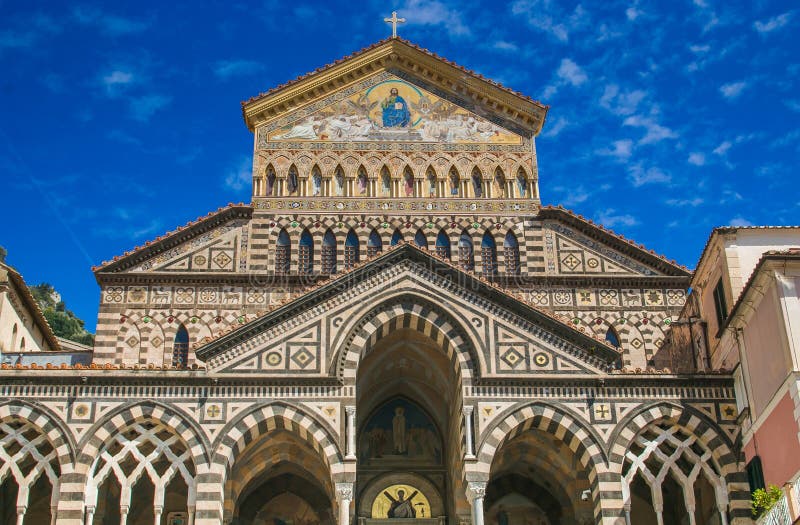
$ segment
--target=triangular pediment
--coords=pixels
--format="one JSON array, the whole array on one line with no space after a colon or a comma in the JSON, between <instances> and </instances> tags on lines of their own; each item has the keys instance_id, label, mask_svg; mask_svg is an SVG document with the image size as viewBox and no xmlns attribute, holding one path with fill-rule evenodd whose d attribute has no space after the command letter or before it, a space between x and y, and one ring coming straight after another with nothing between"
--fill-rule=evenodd
<instances>
[{"instance_id":1,"label":"triangular pediment","mask_svg":"<svg viewBox=\"0 0 800 525\"><path fill-rule=\"evenodd\" d=\"M220 273L235 272L241 269L242 255L246 250L247 229L252 215L252 207L243 205L232 205L192 222L110 261L93 269L98 273L145 272L207 272Z\"/></svg>"},{"instance_id":2,"label":"triangular pediment","mask_svg":"<svg viewBox=\"0 0 800 525\"><path fill-rule=\"evenodd\" d=\"M221 373L287 376L336 377L337 367L346 346L362 336L355 331L362 318L389 303L388 313L400 307L412 310L437 312L438 322L455 326L464 345L472 350L475 376L485 379L568 374L602 374L619 355L613 348L565 322L537 309L513 294L464 272L411 245L403 245L377 257L361 267L294 298L263 316L196 349L197 358L206 361L210 370Z\"/></svg>"},{"instance_id":3,"label":"triangular pediment","mask_svg":"<svg viewBox=\"0 0 800 525\"><path fill-rule=\"evenodd\" d=\"M243 103L243 113L248 126L252 130L284 118L290 113L298 111L308 116L329 105L333 93L344 91L348 97L362 93L371 86L364 86L364 80L377 78L385 82L391 76L405 80L439 98L445 99L507 129L516 130L525 137L535 136L541 130L548 108L544 105L402 39L392 37L280 86Z\"/></svg>"},{"instance_id":4,"label":"triangular pediment","mask_svg":"<svg viewBox=\"0 0 800 525\"><path fill-rule=\"evenodd\" d=\"M462 101L437 88L435 84L411 77L403 78L389 72L383 72L363 79L349 87L333 93L308 108L290 112L278 119L259 128L259 143L278 144L288 142L393 142L397 141L452 144L522 144L524 136L502 127L475 112L487 112L471 102Z\"/></svg>"}]
</instances>

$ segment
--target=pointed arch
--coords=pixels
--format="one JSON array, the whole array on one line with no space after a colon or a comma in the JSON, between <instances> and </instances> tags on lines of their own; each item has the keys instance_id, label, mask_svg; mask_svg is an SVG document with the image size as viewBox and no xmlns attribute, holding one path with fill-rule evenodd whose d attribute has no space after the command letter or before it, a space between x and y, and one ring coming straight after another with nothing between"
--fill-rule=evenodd
<instances>
[{"instance_id":1,"label":"pointed arch","mask_svg":"<svg viewBox=\"0 0 800 525\"><path fill-rule=\"evenodd\" d=\"M428 166L426 173L427 186L427 193L429 197L437 197L438 195L437 178L435 170L432 166Z\"/></svg>"},{"instance_id":2,"label":"pointed arch","mask_svg":"<svg viewBox=\"0 0 800 525\"><path fill-rule=\"evenodd\" d=\"M188 361L189 335L188 331L183 323L181 323L178 328L173 343L172 366L176 368L186 368Z\"/></svg>"},{"instance_id":3,"label":"pointed arch","mask_svg":"<svg viewBox=\"0 0 800 525\"><path fill-rule=\"evenodd\" d=\"M323 236L321 258L322 256L322 273L333 274L337 272L337 256L338 254L336 236L329 227Z\"/></svg>"},{"instance_id":4,"label":"pointed arch","mask_svg":"<svg viewBox=\"0 0 800 525\"><path fill-rule=\"evenodd\" d=\"M344 196L345 192L345 177L343 168L338 163L334 170L333 181L334 191L334 195L339 196Z\"/></svg>"},{"instance_id":5,"label":"pointed arch","mask_svg":"<svg viewBox=\"0 0 800 525\"><path fill-rule=\"evenodd\" d=\"M383 165L380 171L381 194L385 197L392 197L391 179L391 175L389 170L387 166Z\"/></svg>"},{"instance_id":6,"label":"pointed arch","mask_svg":"<svg viewBox=\"0 0 800 525\"><path fill-rule=\"evenodd\" d=\"M484 196L483 185L483 177L481 171L476 165L472 170L471 175L471 181L473 190L473 194L475 198L480 198Z\"/></svg>"},{"instance_id":7,"label":"pointed arch","mask_svg":"<svg viewBox=\"0 0 800 525\"><path fill-rule=\"evenodd\" d=\"M497 192L496 197L503 198L507 196L506 185L506 181L505 174L500 166L495 168L494 175L494 184L496 192Z\"/></svg>"},{"instance_id":8,"label":"pointed arch","mask_svg":"<svg viewBox=\"0 0 800 525\"><path fill-rule=\"evenodd\" d=\"M370 233L367 242L367 253L368 257L372 257L382 252L383 241L380 235L374 228Z\"/></svg>"},{"instance_id":9,"label":"pointed arch","mask_svg":"<svg viewBox=\"0 0 800 525\"><path fill-rule=\"evenodd\" d=\"M513 231L509 229L505 237L503 245L504 247L504 260L506 273L512 275L518 275L520 272L520 257L519 246L517 238Z\"/></svg>"},{"instance_id":10,"label":"pointed arch","mask_svg":"<svg viewBox=\"0 0 800 525\"><path fill-rule=\"evenodd\" d=\"M517 171L516 179L517 191L519 197L527 197L529 190L529 186L527 174L523 167L519 167Z\"/></svg>"},{"instance_id":11,"label":"pointed arch","mask_svg":"<svg viewBox=\"0 0 800 525\"><path fill-rule=\"evenodd\" d=\"M353 268L360 260L360 243L357 235L354 229L350 229L345 239L344 256L344 261L345 269Z\"/></svg>"},{"instance_id":12,"label":"pointed arch","mask_svg":"<svg viewBox=\"0 0 800 525\"><path fill-rule=\"evenodd\" d=\"M271 163L266 166L265 172L265 190L264 192L265 196L277 196L277 188L276 181L277 183L276 171Z\"/></svg>"},{"instance_id":13,"label":"pointed arch","mask_svg":"<svg viewBox=\"0 0 800 525\"><path fill-rule=\"evenodd\" d=\"M312 168L310 177L311 183L311 192L312 196L319 196L323 195L323 180L321 171L318 165L314 164Z\"/></svg>"},{"instance_id":14,"label":"pointed arch","mask_svg":"<svg viewBox=\"0 0 800 525\"><path fill-rule=\"evenodd\" d=\"M290 264L291 242L289 235L283 227L277 236L275 252L275 260L274 269L276 274L283 275L288 274L290 270Z\"/></svg>"},{"instance_id":15,"label":"pointed arch","mask_svg":"<svg viewBox=\"0 0 800 525\"><path fill-rule=\"evenodd\" d=\"M357 171L356 182L356 186L358 195L363 196L369 196L369 182L366 169L362 164Z\"/></svg>"},{"instance_id":16,"label":"pointed arch","mask_svg":"<svg viewBox=\"0 0 800 525\"><path fill-rule=\"evenodd\" d=\"M462 269L470 271L474 269L474 254L473 239L465 228L462 232L459 238L458 246L459 250L459 264Z\"/></svg>"},{"instance_id":17,"label":"pointed arch","mask_svg":"<svg viewBox=\"0 0 800 525\"><path fill-rule=\"evenodd\" d=\"M404 238L400 230L399 229L395 229L391 238L390 243L391 246L395 246L403 242Z\"/></svg>"},{"instance_id":18,"label":"pointed arch","mask_svg":"<svg viewBox=\"0 0 800 525\"><path fill-rule=\"evenodd\" d=\"M427 238L420 228L416 233L414 239L414 244L421 249L428 250L428 243Z\"/></svg>"},{"instance_id":19,"label":"pointed arch","mask_svg":"<svg viewBox=\"0 0 800 525\"><path fill-rule=\"evenodd\" d=\"M493 236L490 230L486 230L481 241L481 262L482 274L486 277L494 276L497 272L497 257L496 244Z\"/></svg>"},{"instance_id":20,"label":"pointed arch","mask_svg":"<svg viewBox=\"0 0 800 525\"><path fill-rule=\"evenodd\" d=\"M288 171L287 178L287 194L291 195L298 193L299 183L299 176L297 168L295 164L291 164Z\"/></svg>"},{"instance_id":21,"label":"pointed arch","mask_svg":"<svg viewBox=\"0 0 800 525\"><path fill-rule=\"evenodd\" d=\"M409 166L405 166L403 173L403 181L404 195L407 197L411 197L415 196L415 187L414 176L413 172Z\"/></svg>"},{"instance_id":22,"label":"pointed arch","mask_svg":"<svg viewBox=\"0 0 800 525\"><path fill-rule=\"evenodd\" d=\"M460 177L458 172L455 166L451 166L448 174L450 189L450 195L457 198L460 194Z\"/></svg>"},{"instance_id":23,"label":"pointed arch","mask_svg":"<svg viewBox=\"0 0 800 525\"><path fill-rule=\"evenodd\" d=\"M612 325L609 325L605 335L605 340L615 347L620 349L621 344L619 335L613 327Z\"/></svg>"},{"instance_id":24,"label":"pointed arch","mask_svg":"<svg viewBox=\"0 0 800 525\"><path fill-rule=\"evenodd\" d=\"M440 257L450 260L451 258L451 253L450 240L444 229L441 229L438 234L435 243L436 250L436 254Z\"/></svg>"},{"instance_id":25,"label":"pointed arch","mask_svg":"<svg viewBox=\"0 0 800 525\"><path fill-rule=\"evenodd\" d=\"M298 273L307 275L313 273L314 255L314 239L306 227L301 234L298 249Z\"/></svg>"}]
</instances>

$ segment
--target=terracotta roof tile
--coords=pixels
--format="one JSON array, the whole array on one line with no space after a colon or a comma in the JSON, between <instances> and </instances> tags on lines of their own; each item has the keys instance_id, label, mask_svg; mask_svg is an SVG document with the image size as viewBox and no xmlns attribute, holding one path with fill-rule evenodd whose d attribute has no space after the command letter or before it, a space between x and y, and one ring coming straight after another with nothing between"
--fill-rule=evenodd
<instances>
[{"instance_id":1,"label":"terracotta roof tile","mask_svg":"<svg viewBox=\"0 0 800 525\"><path fill-rule=\"evenodd\" d=\"M465 73L492 85L508 93L546 109L550 107L530 97L507 87L476 72L438 55L407 40L399 37L388 37L351 54L336 60L331 63L299 76L294 79L274 87L241 103L243 107L257 101L281 91L315 75L321 73L390 42L396 41L406 45L429 56L456 68Z\"/></svg>"}]
</instances>

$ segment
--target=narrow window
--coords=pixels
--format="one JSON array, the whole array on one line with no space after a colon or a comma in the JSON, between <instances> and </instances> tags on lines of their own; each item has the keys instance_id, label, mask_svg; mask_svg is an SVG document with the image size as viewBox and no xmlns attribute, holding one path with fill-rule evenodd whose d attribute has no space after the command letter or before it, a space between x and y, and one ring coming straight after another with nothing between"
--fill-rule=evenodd
<instances>
[{"instance_id":1,"label":"narrow window","mask_svg":"<svg viewBox=\"0 0 800 525\"><path fill-rule=\"evenodd\" d=\"M186 368L188 361L188 357L189 335L187 330L183 324L181 324L175 336L173 348L172 366L176 368Z\"/></svg>"},{"instance_id":2,"label":"narrow window","mask_svg":"<svg viewBox=\"0 0 800 525\"><path fill-rule=\"evenodd\" d=\"M526 175L524 169L520 167L517 172L517 189L519 197L526 197L527 193L528 184Z\"/></svg>"},{"instance_id":3,"label":"narrow window","mask_svg":"<svg viewBox=\"0 0 800 525\"><path fill-rule=\"evenodd\" d=\"M448 236L442 228L438 234L436 240L435 247L436 245L436 254L440 257L450 260L451 258L451 252L450 241Z\"/></svg>"},{"instance_id":4,"label":"narrow window","mask_svg":"<svg viewBox=\"0 0 800 525\"><path fill-rule=\"evenodd\" d=\"M485 277L489 277L495 275L497 272L497 266L496 245L493 237L489 231L486 231L483 237L481 245L482 272Z\"/></svg>"},{"instance_id":5,"label":"narrow window","mask_svg":"<svg viewBox=\"0 0 800 525\"><path fill-rule=\"evenodd\" d=\"M404 186L404 193L406 197L414 197L414 178L413 173L409 167L405 167L403 176Z\"/></svg>"},{"instance_id":6,"label":"narrow window","mask_svg":"<svg viewBox=\"0 0 800 525\"><path fill-rule=\"evenodd\" d=\"M459 247L459 263L462 269L470 271L474 269L474 253L473 242L471 237L465 229L460 236L458 245Z\"/></svg>"},{"instance_id":7,"label":"narrow window","mask_svg":"<svg viewBox=\"0 0 800 525\"><path fill-rule=\"evenodd\" d=\"M299 184L298 176L298 172L296 167L293 163L289 169L287 179L287 191L289 194L293 194L297 192Z\"/></svg>"},{"instance_id":8,"label":"narrow window","mask_svg":"<svg viewBox=\"0 0 800 525\"><path fill-rule=\"evenodd\" d=\"M278 235L275 252L275 273L281 275L289 273L290 269L290 257L291 247L290 238L285 229L281 229Z\"/></svg>"},{"instance_id":9,"label":"narrow window","mask_svg":"<svg viewBox=\"0 0 800 525\"><path fill-rule=\"evenodd\" d=\"M345 183L344 172L341 166L337 166L334 173L334 188L336 196L343 196Z\"/></svg>"},{"instance_id":10,"label":"narrow window","mask_svg":"<svg viewBox=\"0 0 800 525\"><path fill-rule=\"evenodd\" d=\"M359 168L357 178L357 190L359 195L364 196L368 195L368 180L365 168L363 166Z\"/></svg>"},{"instance_id":11,"label":"narrow window","mask_svg":"<svg viewBox=\"0 0 800 525\"><path fill-rule=\"evenodd\" d=\"M10 349L13 352L16 348L18 333L18 327L16 323L13 326L12 331L12 335Z\"/></svg>"},{"instance_id":12,"label":"narrow window","mask_svg":"<svg viewBox=\"0 0 800 525\"><path fill-rule=\"evenodd\" d=\"M322 193L322 177L320 169L316 164L312 169L311 175L312 191L312 196L320 196Z\"/></svg>"},{"instance_id":13,"label":"narrow window","mask_svg":"<svg viewBox=\"0 0 800 525\"><path fill-rule=\"evenodd\" d=\"M509 230L506 235L504 241L504 250L505 268L507 274L516 275L520 274L520 258L518 242L516 235L513 232Z\"/></svg>"},{"instance_id":14,"label":"narrow window","mask_svg":"<svg viewBox=\"0 0 800 525\"><path fill-rule=\"evenodd\" d=\"M368 257L372 257L382 252L382 240L380 236L377 231L373 229L369 236L367 243L367 249Z\"/></svg>"},{"instance_id":15,"label":"narrow window","mask_svg":"<svg viewBox=\"0 0 800 525\"><path fill-rule=\"evenodd\" d=\"M435 172L433 168L429 167L427 170L426 176L428 185L428 197L437 197L437 181Z\"/></svg>"},{"instance_id":16,"label":"narrow window","mask_svg":"<svg viewBox=\"0 0 800 525\"><path fill-rule=\"evenodd\" d=\"M613 327L609 326L609 327L605 335L605 340L618 349L620 346L620 341L618 336Z\"/></svg>"},{"instance_id":17,"label":"narrow window","mask_svg":"<svg viewBox=\"0 0 800 525\"><path fill-rule=\"evenodd\" d=\"M301 235L298 250L298 272L301 274L311 274L313 271L313 267L314 249L313 238L306 228Z\"/></svg>"},{"instance_id":18,"label":"narrow window","mask_svg":"<svg viewBox=\"0 0 800 525\"><path fill-rule=\"evenodd\" d=\"M765 482L763 474L763 470L760 458L760 456L754 456L746 466L746 471L751 493L756 490L765 488Z\"/></svg>"},{"instance_id":19,"label":"narrow window","mask_svg":"<svg viewBox=\"0 0 800 525\"><path fill-rule=\"evenodd\" d=\"M506 183L505 176L501 168L497 167L495 171L494 178L495 189L497 193L496 196L502 198L506 198Z\"/></svg>"},{"instance_id":20,"label":"narrow window","mask_svg":"<svg viewBox=\"0 0 800 525\"><path fill-rule=\"evenodd\" d=\"M387 167L384 165L381 169L380 173L381 179L381 191L383 196L387 197L391 196L391 180L390 173Z\"/></svg>"},{"instance_id":21,"label":"narrow window","mask_svg":"<svg viewBox=\"0 0 800 525\"><path fill-rule=\"evenodd\" d=\"M332 274L337 272L337 253L336 238L332 231L328 229L323 237L322 250L322 273Z\"/></svg>"},{"instance_id":22,"label":"narrow window","mask_svg":"<svg viewBox=\"0 0 800 525\"><path fill-rule=\"evenodd\" d=\"M427 251L428 247L427 239L422 230L418 230L414 238L414 242L416 246Z\"/></svg>"},{"instance_id":23,"label":"narrow window","mask_svg":"<svg viewBox=\"0 0 800 525\"><path fill-rule=\"evenodd\" d=\"M476 167L472 170L472 175L471 177L474 195L477 199L483 196L482 177L480 170Z\"/></svg>"},{"instance_id":24,"label":"narrow window","mask_svg":"<svg viewBox=\"0 0 800 525\"><path fill-rule=\"evenodd\" d=\"M346 236L344 254L344 258L345 268L349 269L355 266L355 264L359 262L359 241L355 231L351 229Z\"/></svg>"},{"instance_id":25,"label":"narrow window","mask_svg":"<svg viewBox=\"0 0 800 525\"><path fill-rule=\"evenodd\" d=\"M727 304L725 298L724 287L722 279L721 277L714 288L713 295L717 319L718 330L722 327L728 315Z\"/></svg>"},{"instance_id":26,"label":"narrow window","mask_svg":"<svg viewBox=\"0 0 800 525\"><path fill-rule=\"evenodd\" d=\"M19 351L25 351L26 349L26 341L25 337L22 337L21 339Z\"/></svg>"},{"instance_id":27,"label":"narrow window","mask_svg":"<svg viewBox=\"0 0 800 525\"><path fill-rule=\"evenodd\" d=\"M275 171L272 165L270 163L266 169L266 179L265 196L273 196L276 192L276 186L275 188L276 178Z\"/></svg>"},{"instance_id":28,"label":"narrow window","mask_svg":"<svg viewBox=\"0 0 800 525\"><path fill-rule=\"evenodd\" d=\"M395 246L402 242L403 240L403 236L399 229L396 229L393 234L391 238L390 243L391 246Z\"/></svg>"},{"instance_id":29,"label":"narrow window","mask_svg":"<svg viewBox=\"0 0 800 525\"><path fill-rule=\"evenodd\" d=\"M455 167L451 167L449 171L449 176L450 194L455 197L459 196L459 191L460 179L457 171Z\"/></svg>"}]
</instances>

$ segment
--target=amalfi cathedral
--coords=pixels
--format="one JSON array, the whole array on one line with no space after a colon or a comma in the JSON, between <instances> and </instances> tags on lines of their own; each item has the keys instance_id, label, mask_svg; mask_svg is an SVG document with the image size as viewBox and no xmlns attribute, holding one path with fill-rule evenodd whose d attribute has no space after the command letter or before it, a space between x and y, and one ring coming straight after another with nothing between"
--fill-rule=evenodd
<instances>
[{"instance_id":1,"label":"amalfi cathedral","mask_svg":"<svg viewBox=\"0 0 800 525\"><path fill-rule=\"evenodd\" d=\"M733 348L736 299L759 258L730 263L731 239L749 235L749 229L715 229L695 272L562 207L541 204L537 157L536 138L546 124L548 107L395 35L241 103L244 123L253 135L252 196L250 203L229 204L92 269L100 289L96 341L91 348L54 339L18 273L3 265L3 306L26 314L0 332L20 354L0 368L0 525L381 525L412 522L418 525L722 525L751 523L751 475L744 440ZM720 276L720 268L740 276L733 286Z\"/></svg>"}]
</instances>

